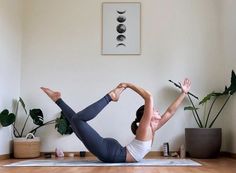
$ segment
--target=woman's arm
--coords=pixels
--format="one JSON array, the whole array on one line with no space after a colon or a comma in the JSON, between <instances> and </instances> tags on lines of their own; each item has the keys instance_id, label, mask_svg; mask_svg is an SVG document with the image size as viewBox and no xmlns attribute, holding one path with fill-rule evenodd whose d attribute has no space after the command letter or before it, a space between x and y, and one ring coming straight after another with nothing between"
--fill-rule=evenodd
<instances>
[{"instance_id":1,"label":"woman's arm","mask_svg":"<svg viewBox=\"0 0 236 173\"><path fill-rule=\"evenodd\" d=\"M144 89L134 84L130 83L120 83L119 86L125 88L129 88L136 92L138 94L145 100L149 99L151 97L151 93Z\"/></svg>"},{"instance_id":2,"label":"woman's arm","mask_svg":"<svg viewBox=\"0 0 236 173\"><path fill-rule=\"evenodd\" d=\"M159 121L157 127L156 125L155 131L161 127L174 115L176 111L179 107L184 99L187 93L189 92L191 84L191 81L187 79L185 79L183 83L182 85L181 83L181 88L182 92L181 93L171 105L170 105L162 116L162 117Z\"/></svg>"},{"instance_id":3,"label":"woman's arm","mask_svg":"<svg viewBox=\"0 0 236 173\"><path fill-rule=\"evenodd\" d=\"M150 92L138 86L131 83L121 83L120 85L125 88L129 88L136 92L138 94L143 98L145 103L144 104L144 113L139 125L139 128L143 128L141 127L147 128L145 127L150 126L150 122L153 114L153 98Z\"/></svg>"}]
</instances>

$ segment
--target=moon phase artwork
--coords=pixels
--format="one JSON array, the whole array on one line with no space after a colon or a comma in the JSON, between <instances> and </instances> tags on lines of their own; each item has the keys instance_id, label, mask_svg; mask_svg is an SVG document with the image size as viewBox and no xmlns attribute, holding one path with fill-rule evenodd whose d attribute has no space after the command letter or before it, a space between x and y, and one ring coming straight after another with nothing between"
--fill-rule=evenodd
<instances>
[{"instance_id":1,"label":"moon phase artwork","mask_svg":"<svg viewBox=\"0 0 236 173\"><path fill-rule=\"evenodd\" d=\"M137 55L141 54L141 45L140 41L141 37L140 27L141 23L140 19L141 7L141 3L135 2L129 2L131 3L125 2L120 3L112 2L103 2L102 5L102 55Z\"/></svg>"}]
</instances>

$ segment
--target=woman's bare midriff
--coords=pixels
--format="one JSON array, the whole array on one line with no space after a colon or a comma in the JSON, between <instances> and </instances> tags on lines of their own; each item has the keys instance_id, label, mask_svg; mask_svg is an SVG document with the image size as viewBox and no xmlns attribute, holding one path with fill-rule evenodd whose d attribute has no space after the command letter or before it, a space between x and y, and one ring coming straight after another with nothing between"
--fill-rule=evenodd
<instances>
[{"instance_id":1,"label":"woman's bare midriff","mask_svg":"<svg viewBox=\"0 0 236 173\"><path fill-rule=\"evenodd\" d=\"M135 160L127 149L126 147L126 162L136 162L136 160Z\"/></svg>"}]
</instances>

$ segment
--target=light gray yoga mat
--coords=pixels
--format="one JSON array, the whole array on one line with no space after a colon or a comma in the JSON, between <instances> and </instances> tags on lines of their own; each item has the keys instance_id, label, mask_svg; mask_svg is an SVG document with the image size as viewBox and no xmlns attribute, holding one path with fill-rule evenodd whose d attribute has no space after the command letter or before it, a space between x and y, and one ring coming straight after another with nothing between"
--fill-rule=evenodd
<instances>
[{"instance_id":1,"label":"light gray yoga mat","mask_svg":"<svg viewBox=\"0 0 236 173\"><path fill-rule=\"evenodd\" d=\"M54 160L48 159L50 160L31 160L21 161L9 164L3 166L12 167L101 167L105 166L109 167L114 166L201 166L201 164L194 161L190 159L145 159L139 162L131 163L104 163L99 161L83 160Z\"/></svg>"}]
</instances>

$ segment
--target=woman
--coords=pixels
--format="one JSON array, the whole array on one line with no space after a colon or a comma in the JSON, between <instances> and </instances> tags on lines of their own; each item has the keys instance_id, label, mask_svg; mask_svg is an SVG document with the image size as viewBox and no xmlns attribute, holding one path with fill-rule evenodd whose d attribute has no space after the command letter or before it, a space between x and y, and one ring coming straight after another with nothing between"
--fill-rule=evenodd
<instances>
[{"instance_id":1,"label":"woman","mask_svg":"<svg viewBox=\"0 0 236 173\"><path fill-rule=\"evenodd\" d=\"M154 110L153 103L153 99L151 94L147 91L142 88L130 83L122 83L99 100L76 114L61 98L60 92L53 91L48 88L40 87L61 109L63 113L69 122L74 132L83 143L89 151L95 155L98 159L104 162L108 162L112 163L119 162L134 162L139 161L151 150L151 146L153 141L155 131L167 122L173 115L183 100L185 96L189 91L191 82L186 78L181 86L182 91L180 95L168 108L164 114L160 116L159 112ZM137 116L136 120L132 124L132 132L136 135L134 140L129 144L125 147L121 146L115 139L111 138L104 138L99 135L87 122L97 116L100 111L112 101L118 101L121 93L127 88L129 88L139 94L144 100L144 106L140 107L137 112Z\"/></svg>"}]
</instances>

